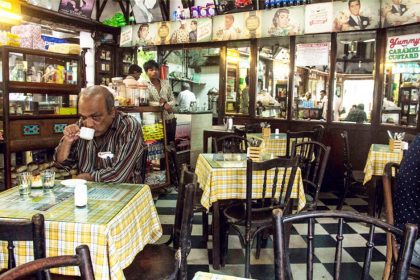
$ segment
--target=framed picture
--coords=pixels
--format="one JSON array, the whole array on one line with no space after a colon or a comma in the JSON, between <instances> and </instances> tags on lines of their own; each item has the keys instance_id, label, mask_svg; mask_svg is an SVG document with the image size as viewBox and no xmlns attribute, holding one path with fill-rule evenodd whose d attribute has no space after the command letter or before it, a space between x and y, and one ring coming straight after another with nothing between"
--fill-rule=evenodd
<instances>
[{"instance_id":1,"label":"framed picture","mask_svg":"<svg viewBox=\"0 0 420 280\"><path fill-rule=\"evenodd\" d=\"M67 14L79 16L89 18L91 17L92 11L94 6L95 0L61 0L59 8L59 12L62 12Z\"/></svg>"},{"instance_id":2,"label":"framed picture","mask_svg":"<svg viewBox=\"0 0 420 280\"><path fill-rule=\"evenodd\" d=\"M159 1L155 0L130 0L136 22L137 23L143 23L158 22L163 20L162 11L159 4Z\"/></svg>"}]
</instances>

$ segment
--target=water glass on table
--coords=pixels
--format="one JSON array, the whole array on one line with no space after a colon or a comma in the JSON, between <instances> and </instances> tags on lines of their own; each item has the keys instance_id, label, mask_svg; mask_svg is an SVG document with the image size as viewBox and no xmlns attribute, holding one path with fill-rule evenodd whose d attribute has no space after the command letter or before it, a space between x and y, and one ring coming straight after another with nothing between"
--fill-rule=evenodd
<instances>
[{"instance_id":1,"label":"water glass on table","mask_svg":"<svg viewBox=\"0 0 420 280\"><path fill-rule=\"evenodd\" d=\"M31 188L33 177L31 172L24 172L19 174L18 173L19 192L21 196L29 196L31 192Z\"/></svg>"},{"instance_id":2,"label":"water glass on table","mask_svg":"<svg viewBox=\"0 0 420 280\"><path fill-rule=\"evenodd\" d=\"M55 182L55 171L50 169L48 169L41 172L41 176L42 184L44 191L52 190L54 186Z\"/></svg>"}]
</instances>

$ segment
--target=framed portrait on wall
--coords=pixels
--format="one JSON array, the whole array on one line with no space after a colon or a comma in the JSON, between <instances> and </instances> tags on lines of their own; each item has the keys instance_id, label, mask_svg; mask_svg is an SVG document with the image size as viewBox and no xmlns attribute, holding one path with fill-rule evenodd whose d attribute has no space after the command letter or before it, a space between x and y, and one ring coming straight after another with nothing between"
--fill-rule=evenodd
<instances>
[{"instance_id":1,"label":"framed portrait on wall","mask_svg":"<svg viewBox=\"0 0 420 280\"><path fill-rule=\"evenodd\" d=\"M130 0L131 5L133 10L134 18L135 16L136 23L143 23L158 22L163 20L162 11L158 0Z\"/></svg>"},{"instance_id":2,"label":"framed portrait on wall","mask_svg":"<svg viewBox=\"0 0 420 280\"><path fill-rule=\"evenodd\" d=\"M333 2L334 15L333 28L334 32L362 30L379 28L380 24L380 18L379 14L380 8L380 0L351 0L353 1L340 2Z\"/></svg>"},{"instance_id":3,"label":"framed portrait on wall","mask_svg":"<svg viewBox=\"0 0 420 280\"><path fill-rule=\"evenodd\" d=\"M420 22L420 0L397 0L399 1L393 0L382 0L381 12L382 24L383 27L387 27L394 26L410 24Z\"/></svg>"},{"instance_id":4,"label":"framed portrait on wall","mask_svg":"<svg viewBox=\"0 0 420 280\"><path fill-rule=\"evenodd\" d=\"M89 18L91 17L92 11L94 6L95 0L61 0L59 8L59 12L62 12L67 14L79 16Z\"/></svg>"}]
</instances>

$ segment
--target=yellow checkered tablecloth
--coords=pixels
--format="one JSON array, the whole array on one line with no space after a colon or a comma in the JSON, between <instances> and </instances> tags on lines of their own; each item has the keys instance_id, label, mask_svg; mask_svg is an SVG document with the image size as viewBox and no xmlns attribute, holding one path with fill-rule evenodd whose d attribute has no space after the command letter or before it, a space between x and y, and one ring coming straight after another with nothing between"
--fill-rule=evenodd
<instances>
[{"instance_id":1,"label":"yellow checkered tablecloth","mask_svg":"<svg viewBox=\"0 0 420 280\"><path fill-rule=\"evenodd\" d=\"M197 175L198 181L203 192L201 203L207 210L215 202L219 200L234 199L246 199L246 163L244 160L235 162L231 162L232 164L222 166L217 162L213 161L213 154L200 154L197 161L195 172ZM300 169L298 169L293 186L291 197L298 199L298 210L303 209L306 203L306 201ZM262 192L263 172L257 172L253 179L258 187L254 190L259 194ZM272 177L267 178L267 193L271 193ZM254 198L260 198L256 193ZM283 175L279 175L280 179Z\"/></svg>"},{"instance_id":2,"label":"yellow checkered tablecloth","mask_svg":"<svg viewBox=\"0 0 420 280\"><path fill-rule=\"evenodd\" d=\"M285 133L282 133L278 134L271 134L269 138L264 139L265 149L264 147L264 152L267 153L272 154L275 156L285 156L286 154L287 137ZM263 138L261 133L249 133L251 134L247 134L247 138L255 137L259 138Z\"/></svg>"},{"instance_id":3,"label":"yellow checkered tablecloth","mask_svg":"<svg viewBox=\"0 0 420 280\"><path fill-rule=\"evenodd\" d=\"M387 163L392 162L400 163L402 159L403 155L403 151L393 152L389 150L389 145L377 144L372 144L371 148L370 148L366 163L364 170L365 175L363 184L365 184L371 180L372 176L383 176L384 168Z\"/></svg>"},{"instance_id":4,"label":"yellow checkered tablecloth","mask_svg":"<svg viewBox=\"0 0 420 280\"><path fill-rule=\"evenodd\" d=\"M60 186L56 186L53 194L43 195L42 190L38 192L32 192L32 197L28 199L20 198L17 187L0 193L0 218L21 218L30 219L34 213L41 213L45 216L46 246L46 256L75 255L75 248L79 245L84 244L89 245L96 279L124 279L123 271L133 260L136 254L142 250L147 244L156 242L162 236L162 230L150 189L147 185L116 184L88 183L88 205L84 208L75 208L74 203L73 189ZM33 260L33 249L32 242L17 242L15 252L17 265ZM7 267L7 242L0 242L0 264L2 268ZM52 272L68 275L80 275L77 267L68 267L59 269Z\"/></svg>"},{"instance_id":5,"label":"yellow checkered tablecloth","mask_svg":"<svg viewBox=\"0 0 420 280\"><path fill-rule=\"evenodd\" d=\"M250 278L245 278L230 276L226 275L216 274L206 272L202 272L200 271L195 274L193 279L191 280L241 280L252 279Z\"/></svg>"}]
</instances>

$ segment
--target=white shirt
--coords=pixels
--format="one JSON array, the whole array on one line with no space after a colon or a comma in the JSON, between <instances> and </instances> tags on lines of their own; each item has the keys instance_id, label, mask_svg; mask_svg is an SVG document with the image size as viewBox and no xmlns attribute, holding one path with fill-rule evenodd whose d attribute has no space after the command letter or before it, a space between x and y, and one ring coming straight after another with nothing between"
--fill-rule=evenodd
<instances>
[{"instance_id":1,"label":"white shirt","mask_svg":"<svg viewBox=\"0 0 420 280\"><path fill-rule=\"evenodd\" d=\"M177 102L181 109L185 110L190 108L191 101L192 102L196 102L196 98L194 93L189 90L185 90L180 92L177 98Z\"/></svg>"}]
</instances>

